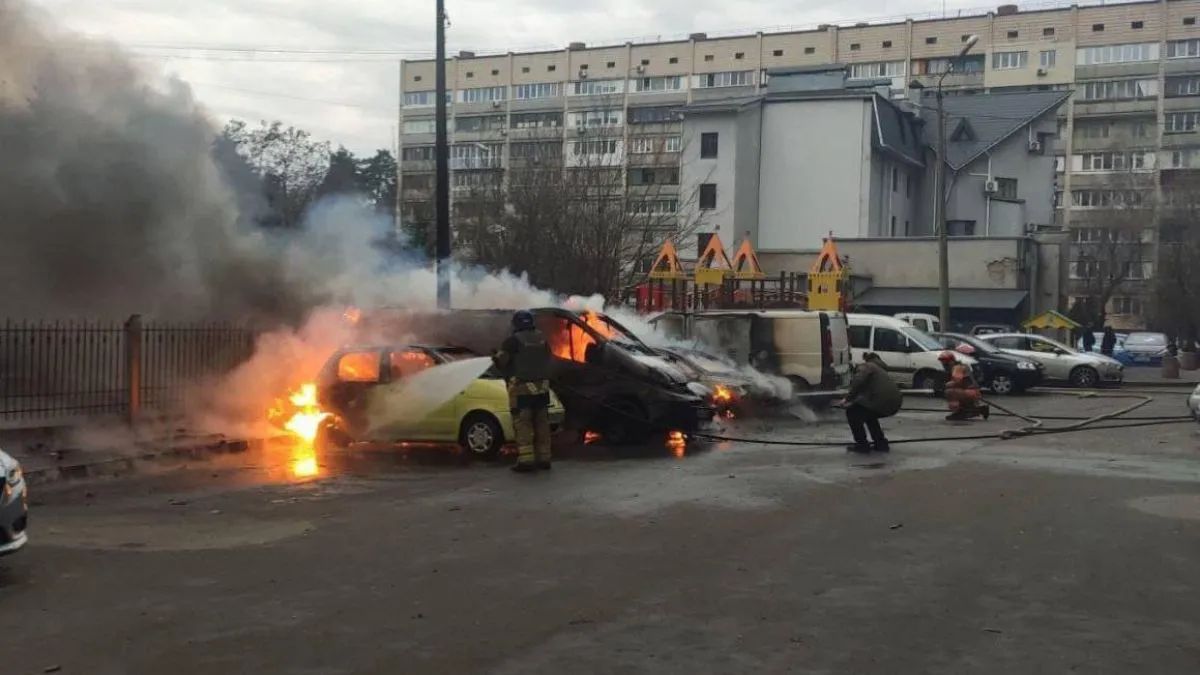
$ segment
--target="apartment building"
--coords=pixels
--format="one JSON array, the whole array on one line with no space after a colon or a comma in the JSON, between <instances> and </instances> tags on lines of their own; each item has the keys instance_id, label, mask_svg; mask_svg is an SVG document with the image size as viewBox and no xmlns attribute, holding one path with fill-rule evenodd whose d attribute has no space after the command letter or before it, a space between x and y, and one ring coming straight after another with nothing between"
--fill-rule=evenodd
<instances>
[{"instance_id":1,"label":"apartment building","mask_svg":"<svg viewBox=\"0 0 1200 675\"><path fill-rule=\"evenodd\" d=\"M1108 304L1116 324L1135 328L1152 319L1156 252L1155 211L1171 173L1200 167L1200 0L1160 0L1023 11L1015 4L977 15L878 24L824 25L812 30L719 37L698 33L681 40L597 46L574 42L560 50L488 55L463 52L447 62L452 144L451 166L457 187L502 178L504 168L524 157L544 152L602 160L620 167L632 189L643 179L679 184L679 171L658 171L679 160L686 146L679 108L709 100L761 94L770 70L845 63L853 80L887 80L895 98L921 99L914 82L929 87L954 63L944 81L948 94L1044 90L1073 92L1059 111L1055 220L1072 232L1068 293L1085 295L1104 264L1096 252L1099 242L1120 238L1141 249L1138 266ZM427 219L432 167L434 62L404 61L401 70L401 220ZM681 194L674 201L659 186L658 209L682 208L685 202L707 200L711 196ZM979 40L965 58L956 56L972 34ZM1132 223L1144 225L1142 235L1119 234Z\"/></svg>"}]
</instances>

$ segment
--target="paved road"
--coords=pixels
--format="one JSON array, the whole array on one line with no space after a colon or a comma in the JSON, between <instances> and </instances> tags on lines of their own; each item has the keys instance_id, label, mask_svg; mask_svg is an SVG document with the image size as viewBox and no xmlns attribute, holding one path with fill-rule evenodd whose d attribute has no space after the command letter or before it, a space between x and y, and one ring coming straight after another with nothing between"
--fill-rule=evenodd
<instances>
[{"instance_id":1,"label":"paved road","mask_svg":"<svg viewBox=\"0 0 1200 675\"><path fill-rule=\"evenodd\" d=\"M497 466L460 466L424 453L386 464L359 465L316 481L289 484L255 459L38 494L30 549L0 563L0 655L6 673L37 673L56 665L65 673L640 673L812 672L817 673L1196 673L1200 664L1200 445L1192 424L1010 440L904 444L890 456L850 457L839 449L717 444L675 457L666 449L620 454L589 446L545 476L515 476ZM731 434L782 439L841 438L840 425L786 420L734 423ZM1006 428L1012 420L953 426L936 414L909 412L887 425L894 439ZM1040 414L1092 414L1114 403L1042 396L1009 400ZM1177 397L1137 412L1141 415L1179 414L1183 404Z\"/></svg>"}]
</instances>

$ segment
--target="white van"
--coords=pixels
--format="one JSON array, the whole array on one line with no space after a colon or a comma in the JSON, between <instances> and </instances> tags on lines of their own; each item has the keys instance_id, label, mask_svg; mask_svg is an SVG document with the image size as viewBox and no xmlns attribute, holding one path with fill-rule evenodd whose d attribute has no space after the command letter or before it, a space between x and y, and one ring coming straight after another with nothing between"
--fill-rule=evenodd
<instances>
[{"instance_id":1,"label":"white van","mask_svg":"<svg viewBox=\"0 0 1200 675\"><path fill-rule=\"evenodd\" d=\"M729 357L739 364L750 365L762 372L787 377L798 391L839 390L847 386L852 369L845 314L831 311L779 310L709 310L690 314L664 313L650 321L668 337L690 341L698 348Z\"/></svg>"},{"instance_id":2,"label":"white van","mask_svg":"<svg viewBox=\"0 0 1200 675\"><path fill-rule=\"evenodd\" d=\"M860 363L865 352L873 352L879 355L894 381L900 386L921 389L930 389L944 379L944 370L937 357L947 349L929 335L901 319L882 315L862 314L848 314L848 335L855 362ZM952 352L958 361L974 368L976 363L974 359L957 352Z\"/></svg>"},{"instance_id":3,"label":"white van","mask_svg":"<svg viewBox=\"0 0 1200 675\"><path fill-rule=\"evenodd\" d=\"M927 333L934 333L941 332L941 326L940 321L937 317L930 314L920 313L900 313L895 315L895 318L900 319L906 322L920 330Z\"/></svg>"}]
</instances>

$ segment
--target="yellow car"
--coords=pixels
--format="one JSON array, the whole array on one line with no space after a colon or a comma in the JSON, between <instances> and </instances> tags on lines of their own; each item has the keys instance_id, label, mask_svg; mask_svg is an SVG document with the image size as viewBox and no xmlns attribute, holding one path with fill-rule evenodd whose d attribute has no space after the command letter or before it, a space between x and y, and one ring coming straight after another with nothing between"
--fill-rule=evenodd
<instances>
[{"instance_id":1,"label":"yellow car","mask_svg":"<svg viewBox=\"0 0 1200 675\"><path fill-rule=\"evenodd\" d=\"M458 444L470 456L484 458L495 457L504 445L516 439L505 380L492 367L467 382L461 390L453 382L454 363L482 357L466 348L422 345L387 345L345 348L336 352L326 363L317 378L318 402L322 410L330 414L318 435L318 448L343 447L357 442L390 443L412 441ZM558 397L552 392L549 413L552 430L557 431L565 420L565 411ZM426 393L444 386L458 390L447 401L436 391L427 398ZM380 410L388 419L385 425L379 425ZM416 386L405 388L407 378ZM432 402L419 400L432 397Z\"/></svg>"}]
</instances>

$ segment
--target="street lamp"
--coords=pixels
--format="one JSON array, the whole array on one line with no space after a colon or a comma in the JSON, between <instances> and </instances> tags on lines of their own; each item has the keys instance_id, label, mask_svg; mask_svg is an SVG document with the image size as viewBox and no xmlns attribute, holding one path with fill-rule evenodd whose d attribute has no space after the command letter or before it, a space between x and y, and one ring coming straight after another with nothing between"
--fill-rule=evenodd
<instances>
[{"instance_id":1,"label":"street lamp","mask_svg":"<svg viewBox=\"0 0 1200 675\"><path fill-rule=\"evenodd\" d=\"M938 242L939 316L942 330L951 330L949 319L950 312L949 289L948 237L945 208L946 126L943 98L943 86L945 77L953 70L954 61L951 61L938 78L935 92L938 129L938 146L934 182L934 222L937 228ZM957 60L961 60L978 43L978 35L970 35L957 56ZM915 80L912 85L919 90L925 86Z\"/></svg>"}]
</instances>

